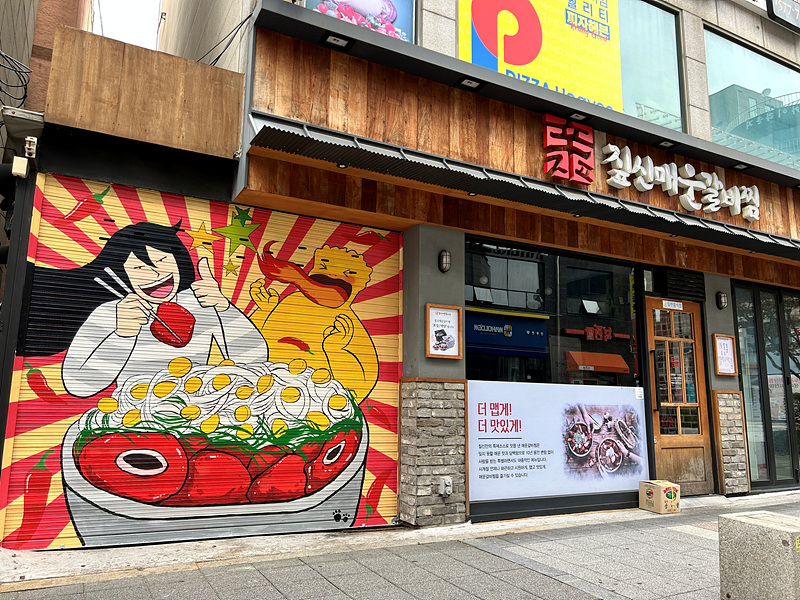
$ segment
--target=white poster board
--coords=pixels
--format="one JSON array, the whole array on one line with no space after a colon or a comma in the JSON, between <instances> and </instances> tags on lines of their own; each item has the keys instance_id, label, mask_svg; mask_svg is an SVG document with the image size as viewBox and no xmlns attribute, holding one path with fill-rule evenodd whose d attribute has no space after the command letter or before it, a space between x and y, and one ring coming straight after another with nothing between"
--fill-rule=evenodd
<instances>
[{"instance_id":1,"label":"white poster board","mask_svg":"<svg viewBox=\"0 0 800 600\"><path fill-rule=\"evenodd\" d=\"M460 359L462 358L462 307L427 303L426 308L426 357Z\"/></svg>"},{"instance_id":2,"label":"white poster board","mask_svg":"<svg viewBox=\"0 0 800 600\"><path fill-rule=\"evenodd\" d=\"M468 405L469 497L471 502L619 491L636 491L640 480L649 478L643 389L630 387L604 387L502 382L468 381Z\"/></svg>"},{"instance_id":3,"label":"white poster board","mask_svg":"<svg viewBox=\"0 0 800 600\"><path fill-rule=\"evenodd\" d=\"M715 373L718 375L738 375L734 335L713 334L715 354Z\"/></svg>"}]
</instances>

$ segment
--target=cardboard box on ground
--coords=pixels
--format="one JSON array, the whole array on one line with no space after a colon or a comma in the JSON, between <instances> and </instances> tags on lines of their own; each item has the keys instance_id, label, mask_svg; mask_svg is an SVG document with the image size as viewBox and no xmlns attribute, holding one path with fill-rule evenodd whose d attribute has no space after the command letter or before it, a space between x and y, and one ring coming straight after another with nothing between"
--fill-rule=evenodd
<instances>
[{"instance_id":1,"label":"cardboard box on ground","mask_svg":"<svg viewBox=\"0 0 800 600\"><path fill-rule=\"evenodd\" d=\"M651 481L640 481L639 486L639 508L662 514L667 513L675 513L680 512L680 486L671 482L664 480L653 480Z\"/></svg>"}]
</instances>

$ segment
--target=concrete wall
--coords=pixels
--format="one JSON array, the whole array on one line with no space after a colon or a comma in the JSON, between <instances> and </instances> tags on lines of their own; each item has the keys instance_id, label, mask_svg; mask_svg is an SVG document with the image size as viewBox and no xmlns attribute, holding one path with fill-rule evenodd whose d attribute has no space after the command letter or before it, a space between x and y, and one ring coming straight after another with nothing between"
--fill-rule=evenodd
<instances>
[{"instance_id":1,"label":"concrete wall","mask_svg":"<svg viewBox=\"0 0 800 600\"><path fill-rule=\"evenodd\" d=\"M740 391L739 376L723 376L715 374L715 365L713 339L713 334L736 335L736 328L734 318L734 300L731 288L730 278L724 276L705 274L706 299L705 308L706 334L705 351L706 372L708 377L708 385L711 390L734 391ZM716 295L719 291L728 295L728 307L724 309L718 309L716 303Z\"/></svg>"},{"instance_id":2,"label":"concrete wall","mask_svg":"<svg viewBox=\"0 0 800 600\"><path fill-rule=\"evenodd\" d=\"M419 225L404 233L404 264L403 285L404 311L403 378L432 378L463 379L465 375L464 359L426 358L425 353L426 342L425 325L425 303L431 303L460 306L464 306L464 252L465 242L463 232L427 225ZM438 268L438 254L446 248L452 255L452 267L447 273L441 273Z\"/></svg>"},{"instance_id":3,"label":"concrete wall","mask_svg":"<svg viewBox=\"0 0 800 600\"><path fill-rule=\"evenodd\" d=\"M192 60L198 60L219 42L234 30L238 24L250 14L256 4L255 0L237 0L221 2L217 0L162 0L162 12L167 13L159 32L159 50ZM240 30L231 44L215 65L224 69L244 73L245 69L247 53L248 32L246 26ZM217 57L227 43L228 39L210 53L201 61L207 64Z\"/></svg>"}]
</instances>

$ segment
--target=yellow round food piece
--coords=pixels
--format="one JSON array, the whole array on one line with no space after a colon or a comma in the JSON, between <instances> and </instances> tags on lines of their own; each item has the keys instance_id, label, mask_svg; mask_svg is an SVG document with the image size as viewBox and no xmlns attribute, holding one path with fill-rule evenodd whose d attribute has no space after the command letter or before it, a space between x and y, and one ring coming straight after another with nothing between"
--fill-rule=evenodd
<instances>
[{"instance_id":1,"label":"yellow round food piece","mask_svg":"<svg viewBox=\"0 0 800 600\"><path fill-rule=\"evenodd\" d=\"M272 423L271 428L273 434L277 436L281 435L288 430L288 426L284 420L277 417Z\"/></svg>"},{"instance_id":2,"label":"yellow round food piece","mask_svg":"<svg viewBox=\"0 0 800 600\"><path fill-rule=\"evenodd\" d=\"M188 358L180 357L170 361L168 368L169 373L174 377L182 378L192 369L192 362Z\"/></svg>"},{"instance_id":3,"label":"yellow round food piece","mask_svg":"<svg viewBox=\"0 0 800 600\"><path fill-rule=\"evenodd\" d=\"M193 420L199 417L201 413L201 409L197 406L193 405L188 405L181 409L180 414L182 418L189 420Z\"/></svg>"},{"instance_id":4,"label":"yellow round food piece","mask_svg":"<svg viewBox=\"0 0 800 600\"><path fill-rule=\"evenodd\" d=\"M137 384L132 387L130 392L131 396L135 399L141 400L145 398L149 389L149 385L145 383L140 383L142 384Z\"/></svg>"},{"instance_id":5,"label":"yellow round food piece","mask_svg":"<svg viewBox=\"0 0 800 600\"><path fill-rule=\"evenodd\" d=\"M130 409L125 415L122 422L124 426L128 427L132 427L138 424L141 420L141 414L140 410L136 409Z\"/></svg>"},{"instance_id":6,"label":"yellow round food piece","mask_svg":"<svg viewBox=\"0 0 800 600\"><path fill-rule=\"evenodd\" d=\"M295 387L288 387L281 391L281 398L284 402L289 403L293 403L299 400L301 396L301 393L299 389Z\"/></svg>"},{"instance_id":7,"label":"yellow round food piece","mask_svg":"<svg viewBox=\"0 0 800 600\"><path fill-rule=\"evenodd\" d=\"M252 394L255 388L248 386L240 386L236 391L236 397L241 400L245 400L249 398Z\"/></svg>"},{"instance_id":8,"label":"yellow round food piece","mask_svg":"<svg viewBox=\"0 0 800 600\"><path fill-rule=\"evenodd\" d=\"M346 397L340 394L334 394L328 401L328 406L333 410L341 411L345 409L347 405L348 401Z\"/></svg>"},{"instance_id":9,"label":"yellow round food piece","mask_svg":"<svg viewBox=\"0 0 800 600\"><path fill-rule=\"evenodd\" d=\"M331 372L327 369L322 368L318 369L312 374L311 379L315 384L322 384L326 383L331 380Z\"/></svg>"},{"instance_id":10,"label":"yellow round food piece","mask_svg":"<svg viewBox=\"0 0 800 600\"><path fill-rule=\"evenodd\" d=\"M202 432L207 434L211 433L215 431L219 425L220 420L217 414L211 416L207 419L202 422L200 427Z\"/></svg>"},{"instance_id":11,"label":"yellow round food piece","mask_svg":"<svg viewBox=\"0 0 800 600\"><path fill-rule=\"evenodd\" d=\"M253 435L253 429L252 425L246 423L241 425L241 429L237 432L237 436L241 439L247 439Z\"/></svg>"},{"instance_id":12,"label":"yellow round food piece","mask_svg":"<svg viewBox=\"0 0 800 600\"><path fill-rule=\"evenodd\" d=\"M212 383L213 388L218 391L228 386L231 382L231 378L226 374L218 374L213 378Z\"/></svg>"},{"instance_id":13,"label":"yellow round food piece","mask_svg":"<svg viewBox=\"0 0 800 600\"><path fill-rule=\"evenodd\" d=\"M311 425L315 427L320 430L326 430L330 426L330 422L328 418L322 413L318 411L309 411L306 417L306 421Z\"/></svg>"},{"instance_id":14,"label":"yellow round food piece","mask_svg":"<svg viewBox=\"0 0 800 600\"><path fill-rule=\"evenodd\" d=\"M306 370L307 366L306 361L302 359L294 359L289 363L288 367L289 373L296 375L302 373Z\"/></svg>"},{"instance_id":15,"label":"yellow round food piece","mask_svg":"<svg viewBox=\"0 0 800 600\"><path fill-rule=\"evenodd\" d=\"M98 409L102 412L108 414L115 412L119 408L118 401L115 399L110 397L106 397L100 399L97 404Z\"/></svg>"},{"instance_id":16,"label":"yellow round food piece","mask_svg":"<svg viewBox=\"0 0 800 600\"><path fill-rule=\"evenodd\" d=\"M157 397L162 398L170 394L176 387L176 383L169 381L163 381L155 385L153 392Z\"/></svg>"},{"instance_id":17,"label":"yellow round food piece","mask_svg":"<svg viewBox=\"0 0 800 600\"><path fill-rule=\"evenodd\" d=\"M190 377L184 384L184 389L187 393L194 394L199 391L202 386L202 380L198 377Z\"/></svg>"},{"instance_id":18,"label":"yellow round food piece","mask_svg":"<svg viewBox=\"0 0 800 600\"><path fill-rule=\"evenodd\" d=\"M242 405L236 408L234 415L237 420L241 422L245 421L250 418L251 414L251 409L247 406Z\"/></svg>"},{"instance_id":19,"label":"yellow round food piece","mask_svg":"<svg viewBox=\"0 0 800 600\"><path fill-rule=\"evenodd\" d=\"M233 366L235 365L234 361L233 361L229 359L223 359L219 364L219 366Z\"/></svg>"},{"instance_id":20,"label":"yellow round food piece","mask_svg":"<svg viewBox=\"0 0 800 600\"><path fill-rule=\"evenodd\" d=\"M257 383L257 390L260 395L270 390L274 383L274 377L268 374L260 377Z\"/></svg>"}]
</instances>

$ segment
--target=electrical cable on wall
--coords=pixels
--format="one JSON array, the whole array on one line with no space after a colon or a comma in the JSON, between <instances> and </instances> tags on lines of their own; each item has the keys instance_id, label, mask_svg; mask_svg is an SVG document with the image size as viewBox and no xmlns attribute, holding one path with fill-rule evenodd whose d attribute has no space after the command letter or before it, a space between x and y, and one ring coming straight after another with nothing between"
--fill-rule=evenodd
<instances>
[{"instance_id":1,"label":"electrical cable on wall","mask_svg":"<svg viewBox=\"0 0 800 600\"><path fill-rule=\"evenodd\" d=\"M0 50L0 104L16 108L20 108L24 103L27 96L27 87L29 83L32 70L27 66L16 59L6 54Z\"/></svg>"},{"instance_id":2,"label":"electrical cable on wall","mask_svg":"<svg viewBox=\"0 0 800 600\"><path fill-rule=\"evenodd\" d=\"M211 61L207 64L215 66L222 56L228 49L234 40L241 31L246 30L245 26L253 15L249 15L245 19L240 22L230 33L225 36L202 56L196 62L200 62L228 39L227 43L220 53Z\"/></svg>"}]
</instances>

